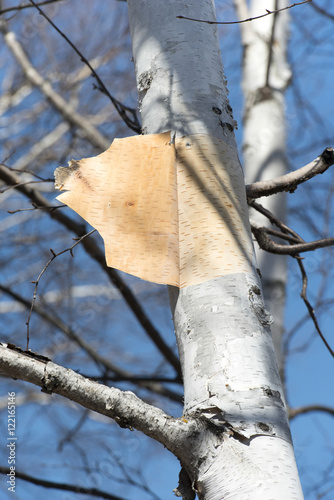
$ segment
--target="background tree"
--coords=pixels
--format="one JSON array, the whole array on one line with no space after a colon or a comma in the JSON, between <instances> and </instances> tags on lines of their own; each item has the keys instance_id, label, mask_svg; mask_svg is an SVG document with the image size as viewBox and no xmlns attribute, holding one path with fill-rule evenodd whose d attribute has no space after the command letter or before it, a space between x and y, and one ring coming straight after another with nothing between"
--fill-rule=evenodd
<instances>
[{"instance_id":1,"label":"background tree","mask_svg":"<svg viewBox=\"0 0 334 500\"><path fill-rule=\"evenodd\" d=\"M240 24L241 37L243 49L243 77L242 86L245 100L243 116L243 153L246 182L250 183L277 177L288 173L288 165L286 151L285 91L291 80L291 72L287 58L287 47L289 32L289 11L285 10L249 23ZM262 275L263 288L267 306L274 318L274 322L271 326L278 364L282 378L284 378L284 362L282 354L282 336L284 332L284 313L286 274L286 256L275 255L261 250L257 254L258 262ZM263 14L266 8L272 11L289 6L289 2L275 1L269 2L254 1L248 6L244 0L237 0L234 4L240 20ZM286 193L279 193L274 196L261 199L261 204L281 221L286 223ZM268 223L268 219L252 208L249 216L262 225Z\"/></svg>"},{"instance_id":2,"label":"background tree","mask_svg":"<svg viewBox=\"0 0 334 500\"><path fill-rule=\"evenodd\" d=\"M121 304L119 292L112 292L108 281L118 279L109 271L96 287L96 276L100 269L102 253L97 251L96 245L88 244L90 236L74 249L75 259L63 255L53 261L38 284L38 306L31 318L30 329L33 340L32 348L49 356L58 363L78 369L83 361L86 373L105 381L109 379L114 386L116 382L122 387L135 387L138 394L150 401L155 401L163 393L168 399L160 400L167 412L180 414L180 391L174 389L180 381L174 375L174 370L165 359L167 350L160 344L164 355L158 360L156 348L144 341L143 332L148 332L152 338L157 330L163 335L164 344L172 346L170 314L160 298L166 293L163 288L141 282L129 277L123 277L136 295L129 293L127 288L122 287L123 296L135 312L133 318L127 311L127 306ZM34 160L34 172L50 178L56 164L64 162L71 157L90 156L101 151L102 146L90 139L95 149L88 149L87 139L82 139L79 121L67 125L66 116L50 107L51 97L46 102L44 94L30 82L28 86L19 66L14 65L10 52L2 46L2 59L9 62L2 76L3 88L11 90L3 93L5 136L2 161L14 167L19 158L30 159L23 169ZM44 454L55 450L56 445L43 437L51 435L46 426L47 421L54 428L63 420L62 438L59 448L60 464L62 450L74 452L80 459L76 472L77 483L83 481L86 486L103 484L103 489L108 491L113 480L120 481L129 476L122 476L125 463L135 464L124 455L120 458L113 444L113 435L118 432L115 426L100 422L92 424L93 414L85 412L79 416L80 408L69 408L63 400L46 411L38 412L41 403L46 410L45 402L38 390L21 398L20 421L22 437L25 433L24 424L30 432L38 428ZM34 211L6 215L2 230L7 229L2 261L3 279L6 289L6 294L1 305L6 327L3 340L10 339L18 345L25 346L24 324L27 319L27 309L20 312L19 307L27 307L31 300L33 286L28 282L36 279L50 257L49 251L50 245L56 253L73 245L72 235L66 236L58 224ZM30 9L21 12L10 20L9 31L14 30L29 54L29 60L33 61L40 74L53 82L53 87L80 111L81 116L90 116L90 124L96 119L99 130L109 139L115 136L130 135L124 124L116 135L114 127L118 119L113 121L111 106L106 113L106 97L95 92L91 93L91 81L76 79L68 76L68 67L78 67L84 77L88 78L89 72L85 73L79 60L72 57L70 49L41 17L36 16ZM105 48L103 37L92 35L90 49L86 39L83 44L79 42L88 14L79 10L71 20L61 18L69 2L58 2L55 10L55 5L45 6L53 20L65 30L69 27L70 38L85 52L86 57L101 65L99 72L106 86L121 102L125 94L128 106L135 107L135 94L132 81L132 91L127 92L123 82L122 90L116 89L117 80L130 69L129 37L121 45L122 22L126 37L126 19L125 4L114 4L116 25L114 33L117 41L105 59L94 60L94 55L102 53ZM295 209L295 214L307 215L307 233L302 233L306 240L330 235L331 228L330 221L331 192L327 185L317 184L312 180L312 202L306 208L304 196L298 197L300 192L305 193L307 184L297 189L295 206L301 203L302 210ZM326 249L306 258L306 268L316 267L323 268L322 281L318 281L321 274L309 276L314 278L311 289L318 302L317 311L331 302L330 275L327 271L330 267L331 251ZM298 167L314 158L327 146L331 144L327 135L312 123L312 127L303 127L303 136L298 141L290 136L291 143L300 145ZM321 26L319 41L323 38L329 44L331 35L330 17L316 18L310 6L303 10L305 22L300 28L307 26ZM305 64L305 57L299 58L299 47L296 40L300 35L295 26L302 14L293 12L292 46L294 50L294 77L292 88L300 100L303 95L298 92L295 66ZM101 442L104 452L97 446L100 451L96 461L90 453L89 461L81 438L88 435L90 428L97 435L104 436ZM104 27L104 19L110 16L110 3L89 3L90 17L98 26ZM2 194L6 203L5 210L15 210L27 207L27 202L12 189ZM147 488L141 477L132 470L131 475L132 485L119 487L118 493L128 497L136 493L135 487ZM53 131L62 119L69 128L61 136L61 143L54 142L56 150L51 149ZM330 468L324 467L318 477L321 491L330 491L330 475L326 472ZM328 195L326 204L318 203L315 222L310 219L308 211L318 197L322 200L325 187ZM238 80L238 74L233 72L233 63L235 69L236 50L230 51L223 52L231 55L229 85L233 93L233 79ZM327 353L324 361L320 363L316 379L319 386L322 369L324 376L323 387L330 374L330 365L326 365ZM52 476L57 480L73 482L73 471L65 467L59 474ZM107 66L103 66L111 55L115 57L113 67L117 68L117 75L110 82ZM55 198L51 182L48 194L44 184L31 185L51 201ZM300 115L310 111L313 118L319 115L322 103L320 99L318 108L306 107L295 113L294 120ZM28 438L20 452L21 463L25 464L25 454L33 450L31 442ZM132 436L124 439L129 441L128 454L139 448L139 438ZM299 276L294 270L291 274L294 293L300 285ZM218 14L228 15L229 3L218 4ZM231 27L222 27L222 34L228 33L227 47L232 44ZM127 62L122 56L117 57L116 45L128 51ZM138 347L139 358L136 362L137 370L133 371L135 350L129 351L129 346ZM45 332L51 332L51 322L64 333L45 336ZM296 327L303 326L303 339L307 334L306 317ZM76 218L78 235L84 234L81 220ZM313 149L306 150L303 140L309 145L310 139L306 134L314 139ZM308 374L304 371L303 376L308 388L312 387L312 380L307 378ZM292 342L298 342L297 330L293 326L289 329L294 335ZM92 261L86 257L82 247L83 243L93 257ZM317 340L312 340L312 359L317 351ZM238 99L232 94L232 103L238 114ZM75 432L72 438L66 430L66 421ZM80 479L80 468L87 472L90 466L90 474ZM31 123L34 123L34 141L26 136L31 133ZM15 302L8 298L9 288L20 296L12 296ZM326 394L322 397L318 390L317 402L326 402ZM322 416L325 428L331 425L331 421ZM289 117L291 122L292 100L288 101ZM312 327L310 327L310 339L316 339ZM21 250L23 242L29 244L25 252ZM310 364L304 352L301 359ZM44 138L45 130L49 131L51 137ZM168 488L175 486L175 475ZM106 443L106 424L110 441ZM320 425L315 425L314 432L319 433ZM33 141L36 150L28 151ZM14 243L19 246L17 252L13 253ZM297 458L300 444L297 433ZM142 326L138 327L134 318L138 318ZM29 486L25 485L26 495L30 494ZM319 53L326 54L324 44ZM27 173L24 181L33 179ZM31 486L31 495L34 496L35 487ZM34 203L40 204L41 199L33 199ZM288 367L288 380L291 380L291 372ZM8 18L15 10L2 16ZM65 53L72 61L66 63ZM328 120L327 125L329 131L332 125ZM325 221L323 230L319 221ZM92 241L99 242L95 234ZM314 494L309 489L309 499ZM75 2L70 2L71 7L75 8ZM327 120L330 113L323 113ZM58 63L56 55L62 55ZM53 140L57 142L57 135L53 135ZM9 381L5 380L5 392ZM324 350L323 346L319 342L319 349ZM309 395L306 402L313 401ZM104 28L109 35L109 26ZM326 85L325 80L321 80L321 85ZM299 365L294 357L294 366ZM298 381L298 372L293 375ZM52 54L52 65L48 63ZM296 305L293 301L294 317ZM327 478L329 483L324 482L323 477ZM235 18L231 10L230 18ZM16 84L12 90L12 80ZM291 99L291 91L286 98ZM318 485L316 476L314 486ZM8 7L9 2L1 8ZM175 474L178 467L175 463ZM58 79L66 75L66 79ZM48 477L52 478L51 470ZM15 153L13 146L15 138ZM289 158L293 158L290 151ZM111 306L110 299L114 299Z\"/></svg>"}]
</instances>

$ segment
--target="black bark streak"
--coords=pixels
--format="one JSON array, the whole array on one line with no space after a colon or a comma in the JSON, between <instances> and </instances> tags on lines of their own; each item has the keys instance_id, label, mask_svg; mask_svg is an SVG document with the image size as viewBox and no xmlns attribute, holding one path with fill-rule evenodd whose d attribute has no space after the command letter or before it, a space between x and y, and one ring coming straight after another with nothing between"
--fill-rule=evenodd
<instances>
[{"instance_id":1,"label":"black bark streak","mask_svg":"<svg viewBox=\"0 0 334 500\"><path fill-rule=\"evenodd\" d=\"M46 363L50 361L51 361L51 359L47 357L37 353L30 350L24 350L11 343L7 343L6 347L12 350L21 354L37 360ZM5 345L1 343L0 343L0 345Z\"/></svg>"}]
</instances>

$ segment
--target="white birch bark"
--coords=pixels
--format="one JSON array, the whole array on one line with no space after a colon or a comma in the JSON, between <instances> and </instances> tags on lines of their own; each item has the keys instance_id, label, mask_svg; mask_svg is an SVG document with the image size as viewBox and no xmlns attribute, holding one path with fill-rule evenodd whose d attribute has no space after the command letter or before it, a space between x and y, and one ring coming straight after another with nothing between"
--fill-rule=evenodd
<instances>
[{"instance_id":1,"label":"white birch bark","mask_svg":"<svg viewBox=\"0 0 334 500\"><path fill-rule=\"evenodd\" d=\"M184 416L206 423L206 432L194 438L191 448L184 450L183 464L200 499L277 500L303 498L296 467L283 394L269 328L270 318L263 305L258 275L254 266L252 272L228 274L202 284L170 290L171 303L185 386L185 401ZM134 58L144 133L159 133L171 130L177 137L193 134L209 134L225 141L237 153L233 129L235 125L228 99L215 26L178 19L177 15L211 20L215 18L214 2L210 0L197 0L188 4L175 0L163 0L151 2L144 0L128 0L129 15ZM242 176L241 166L234 175Z\"/></svg>"},{"instance_id":2,"label":"white birch bark","mask_svg":"<svg viewBox=\"0 0 334 500\"><path fill-rule=\"evenodd\" d=\"M242 23L240 27L244 52L243 65L243 80L242 84L245 100L243 124L243 151L246 182L251 183L279 177L287 172L286 148L286 133L284 92L291 78L291 74L286 57L288 34L288 11L283 11L276 15L268 16L250 23ZM275 320L271 328L280 373L283 379L284 369L284 361L282 355L282 337L284 330L284 316L286 273L286 257L271 254L257 249L258 264L261 270L265 303ZM234 0L239 19L243 19L263 14L267 9L272 10L285 7L289 4L286 0L252 0L248 11L246 0ZM286 196L284 192L259 201L284 222L286 218ZM251 218L262 225L269 225L268 220L252 209Z\"/></svg>"}]
</instances>

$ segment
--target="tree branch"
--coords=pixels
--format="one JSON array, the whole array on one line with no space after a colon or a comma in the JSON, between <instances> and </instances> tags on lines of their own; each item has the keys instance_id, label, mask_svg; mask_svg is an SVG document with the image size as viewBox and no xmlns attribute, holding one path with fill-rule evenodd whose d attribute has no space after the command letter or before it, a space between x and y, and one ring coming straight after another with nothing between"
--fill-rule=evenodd
<instances>
[{"instance_id":1,"label":"tree branch","mask_svg":"<svg viewBox=\"0 0 334 500\"><path fill-rule=\"evenodd\" d=\"M78 494L86 495L90 495L108 500L125 500L121 497L115 496L103 491L96 488L86 488L78 485L74 485L63 483L59 483L35 477L15 470L15 477L39 486L50 489L55 489L65 491L70 491L74 492ZM2 466L0 466L0 474L9 475L10 469Z\"/></svg>"},{"instance_id":2,"label":"tree branch","mask_svg":"<svg viewBox=\"0 0 334 500\"><path fill-rule=\"evenodd\" d=\"M278 238L280 238L290 242L294 244L296 243L300 243L300 240L295 237L277 230L268 227L264 227L267 233ZM263 227L258 225L254 220L250 219L251 230L254 226L255 230L258 227Z\"/></svg>"},{"instance_id":3,"label":"tree branch","mask_svg":"<svg viewBox=\"0 0 334 500\"><path fill-rule=\"evenodd\" d=\"M98 84L98 88L102 93L108 97L114 106L120 116L128 127L134 131L139 134L141 133L141 126L138 120L136 110L124 105L119 101L112 96L109 92L105 85L89 62L78 49L69 39L51 20L38 6L33 0L29 0L36 8L39 12L51 25L66 41L72 48L77 54L80 58L89 68L93 76L96 80Z\"/></svg>"},{"instance_id":4,"label":"tree branch","mask_svg":"<svg viewBox=\"0 0 334 500\"><path fill-rule=\"evenodd\" d=\"M41 76L31 63L26 55L22 46L17 40L14 32L10 32L6 27L6 23L0 20L0 30L4 35L5 42L20 65L28 81L42 92L56 109L70 125L75 126L87 139L91 143L98 148L104 150L110 146L110 141L103 136L95 127L91 125L87 119L81 115L64 99L55 91L50 83Z\"/></svg>"},{"instance_id":5,"label":"tree branch","mask_svg":"<svg viewBox=\"0 0 334 500\"><path fill-rule=\"evenodd\" d=\"M175 454L179 456L178 448L183 437L190 432L191 423L171 417L161 410L144 402L131 392L108 387L86 378L71 370L58 365L43 357L27 351L23 351L10 344L4 345L0 343L0 372L12 378L26 381L42 388L43 392L50 394L58 394L79 404L84 407L113 419L120 427L130 429L134 428L161 443Z\"/></svg>"},{"instance_id":6,"label":"tree branch","mask_svg":"<svg viewBox=\"0 0 334 500\"><path fill-rule=\"evenodd\" d=\"M332 357L334 357L334 352L325 338L319 326L314 310L307 297L307 285L308 281L306 272L303 264L298 252L294 256L296 259L302 275L302 289L301 296L308 310L308 312L321 339ZM252 231L256 238L260 247L265 250L270 251L273 253L289 253L285 251L289 246L283 245L279 245L271 241L266 233L267 231L265 227L260 226L252 220ZM251 200L250 205L267 217L274 224L281 228L282 231L294 237L299 243L292 245L292 248L305 248L310 243L305 243L303 239L295 232L276 218L272 213L253 200ZM322 242L328 242L332 241L334 245L334 238L318 241ZM284 252L278 252L276 251L279 247L284 250ZM274 248L274 251L268 249L269 247ZM311 242L311 246L313 244L319 242ZM266 248L260 245L263 244Z\"/></svg>"},{"instance_id":7,"label":"tree branch","mask_svg":"<svg viewBox=\"0 0 334 500\"><path fill-rule=\"evenodd\" d=\"M0 15L13 11L18 11L23 10L28 8L32 8L35 6L31 4L21 4L21 5L5 8L1 10L0 11ZM40 2L36 5L40 6L56 3L64 0L46 0L44 1Z\"/></svg>"},{"instance_id":8,"label":"tree branch","mask_svg":"<svg viewBox=\"0 0 334 500\"><path fill-rule=\"evenodd\" d=\"M247 199L255 199L264 196L268 196L283 191L294 192L299 184L303 183L319 174L323 174L328 168L334 164L334 149L331 147L327 147L318 157L307 165L285 175L269 180L257 182L246 186Z\"/></svg>"},{"instance_id":9,"label":"tree branch","mask_svg":"<svg viewBox=\"0 0 334 500\"><path fill-rule=\"evenodd\" d=\"M307 406L300 407L294 408L290 408L288 412L289 414L289 418L292 419L303 414L309 413L312 412L322 412L327 413L332 416L334 417L334 408L321 405L309 405Z\"/></svg>"},{"instance_id":10,"label":"tree branch","mask_svg":"<svg viewBox=\"0 0 334 500\"><path fill-rule=\"evenodd\" d=\"M303 265L299 257L299 253L312 250L323 247L334 245L334 238L325 239L307 243L294 244L290 246L286 245L281 245L274 242L268 237L265 227L254 227L254 222L252 226L252 231L255 236L260 248L269 252L276 254L290 255L296 257L302 274L303 283L301 296L308 310L310 316L318 333L330 354L334 358L334 351L330 346L320 329L314 310L307 298L306 292L307 284L307 276Z\"/></svg>"},{"instance_id":11,"label":"tree branch","mask_svg":"<svg viewBox=\"0 0 334 500\"><path fill-rule=\"evenodd\" d=\"M310 242L299 243L295 243L290 245L284 245L276 243L270 239L267 233L267 228L253 221L252 224L252 231L261 249L276 254L296 256L297 254L305 252L314 250L319 248L323 248L334 245L334 238L327 238Z\"/></svg>"},{"instance_id":12,"label":"tree branch","mask_svg":"<svg viewBox=\"0 0 334 500\"><path fill-rule=\"evenodd\" d=\"M18 170L23 170L35 162L37 157L42 154L46 150L50 150L51 146L55 144L70 130L70 126L67 122L61 121L51 132L47 134L39 141L34 143L32 147L23 155L17 160L13 167Z\"/></svg>"},{"instance_id":13,"label":"tree branch","mask_svg":"<svg viewBox=\"0 0 334 500\"><path fill-rule=\"evenodd\" d=\"M180 383L180 379L155 379L152 377L140 377L135 375L129 371L121 369L105 357L100 354L92 347L91 343L85 341L82 335L79 335L58 317L45 311L39 306L35 305L34 310L41 318L48 322L59 330L69 339L79 345L96 364L100 369L101 367L106 374L99 377L89 377L95 380L112 381L128 381L155 394L165 397L182 404L182 396L164 387L160 382ZM31 307L31 302L9 288L0 284L0 290L7 295L11 297L29 310ZM107 375L112 372L115 375Z\"/></svg>"},{"instance_id":14,"label":"tree branch","mask_svg":"<svg viewBox=\"0 0 334 500\"><path fill-rule=\"evenodd\" d=\"M307 293L308 279L306 271L301 258L297 258L297 262L301 272L302 278L302 290L300 295L305 305L312 320L316 330L327 349L334 358L334 352L328 343L323 334L321 330L313 307L309 301L307 297Z\"/></svg>"},{"instance_id":15,"label":"tree branch","mask_svg":"<svg viewBox=\"0 0 334 500\"><path fill-rule=\"evenodd\" d=\"M251 199L250 199L248 203L252 207L260 213L266 217L267 217L270 222L277 227L280 228L283 234L291 235L295 240L296 243L305 243L305 241L293 230L281 221L271 212L260 204Z\"/></svg>"},{"instance_id":16,"label":"tree branch","mask_svg":"<svg viewBox=\"0 0 334 500\"><path fill-rule=\"evenodd\" d=\"M328 11L320 7L313 1L312 0L311 6L318 12L322 15L330 19L330 20L334 20L334 14L329 13Z\"/></svg>"},{"instance_id":17,"label":"tree branch","mask_svg":"<svg viewBox=\"0 0 334 500\"><path fill-rule=\"evenodd\" d=\"M36 280L32 282L35 286L33 297L30 308L28 319L26 323L27 327L27 351L29 347L30 320L34 308L37 295L37 291L40 280L42 276L53 260L57 257L67 252L70 252L71 256L74 257L73 250L76 246L82 242L85 238L89 236L96 231L95 229L75 240L77 241L70 247L59 252L60 253L55 253L51 248L50 251L52 256L46 264Z\"/></svg>"},{"instance_id":18,"label":"tree branch","mask_svg":"<svg viewBox=\"0 0 334 500\"><path fill-rule=\"evenodd\" d=\"M304 1L294 3L294 4L288 6L280 9L270 11L270 10L266 9L266 13L261 15L248 18L236 21L226 21L224 22L204 20L197 19L183 16L175 16L179 19L183 19L192 21L218 25L231 25L244 23L260 19L269 15L275 14L279 12L287 10L296 6L297 6L312 2L312 0L302 0Z\"/></svg>"}]
</instances>

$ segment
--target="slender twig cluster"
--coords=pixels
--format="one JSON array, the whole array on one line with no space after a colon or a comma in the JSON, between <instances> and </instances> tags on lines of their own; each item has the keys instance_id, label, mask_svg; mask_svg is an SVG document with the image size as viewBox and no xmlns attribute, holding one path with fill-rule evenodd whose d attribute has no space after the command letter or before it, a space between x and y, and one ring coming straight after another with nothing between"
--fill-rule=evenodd
<instances>
[{"instance_id":1,"label":"slender twig cluster","mask_svg":"<svg viewBox=\"0 0 334 500\"><path fill-rule=\"evenodd\" d=\"M279 12L287 10L297 6L312 2L312 0L302 0L304 1L294 3L294 4L278 9L270 10L266 8L266 13L256 16L245 19L234 21L217 21L203 20L182 16L177 16L178 19L182 19L210 24L223 25L228 25L239 24L256 20L271 15L279 13Z\"/></svg>"}]
</instances>

